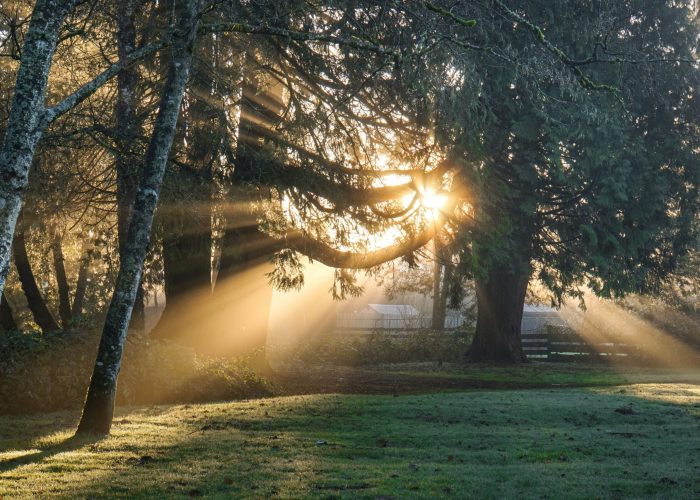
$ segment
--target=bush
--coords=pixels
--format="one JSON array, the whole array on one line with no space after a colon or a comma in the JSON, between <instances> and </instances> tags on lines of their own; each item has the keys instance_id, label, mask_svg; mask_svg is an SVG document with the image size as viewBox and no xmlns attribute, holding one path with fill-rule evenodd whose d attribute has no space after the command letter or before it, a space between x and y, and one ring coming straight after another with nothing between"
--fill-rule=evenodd
<instances>
[{"instance_id":1,"label":"bush","mask_svg":"<svg viewBox=\"0 0 700 500\"><path fill-rule=\"evenodd\" d=\"M191 349L166 341L151 341L137 337L128 340L117 388L117 404L143 404L184 403L266 396L272 393L271 386L266 380L252 372L243 360L201 360ZM0 358L4 361L0 367L0 413L22 413L80 408L84 400L95 360L99 336L95 333L66 331L45 335L34 333L13 333L0 337Z\"/></svg>"},{"instance_id":2,"label":"bush","mask_svg":"<svg viewBox=\"0 0 700 500\"><path fill-rule=\"evenodd\" d=\"M418 362L458 362L463 361L470 342L470 335L464 331L439 332L428 330L398 334L383 332L374 332L370 334L357 334L326 336L299 343L287 353L280 356L307 364L331 364L347 366L373 365L387 363Z\"/></svg>"}]
</instances>

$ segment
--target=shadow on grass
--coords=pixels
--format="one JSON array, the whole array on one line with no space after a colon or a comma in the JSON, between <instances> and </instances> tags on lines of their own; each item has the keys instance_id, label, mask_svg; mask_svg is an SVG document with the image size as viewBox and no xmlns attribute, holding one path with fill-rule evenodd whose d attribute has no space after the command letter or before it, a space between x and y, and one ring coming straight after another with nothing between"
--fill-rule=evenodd
<instances>
[{"instance_id":1,"label":"shadow on grass","mask_svg":"<svg viewBox=\"0 0 700 500\"><path fill-rule=\"evenodd\" d=\"M32 449L27 453L8 459L2 459L0 456L0 473L9 471L17 467L38 463L59 453L77 450L87 445L93 444L104 438L97 436L72 436L57 443L43 447L42 449Z\"/></svg>"},{"instance_id":2,"label":"shadow on grass","mask_svg":"<svg viewBox=\"0 0 700 500\"><path fill-rule=\"evenodd\" d=\"M88 454L63 460L50 457L91 443L73 438L0 464L0 472L26 464L40 464L0 480L0 495L4 480L15 481L18 495L69 494L75 496L165 497L174 495L252 497L286 496L411 497L463 496L464 492L481 492L490 497L700 497L700 444L696 439L700 413L700 394L694 386L661 386L654 388L507 390L391 397L363 396L307 396L217 404L134 409L116 418L113 437L89 447Z\"/></svg>"},{"instance_id":3,"label":"shadow on grass","mask_svg":"<svg viewBox=\"0 0 700 500\"><path fill-rule=\"evenodd\" d=\"M694 496L700 494L700 483L697 479L700 462L691 459L700 449L695 438L700 400L693 392L691 402L662 401L627 392L556 389L546 390L473 392L400 397L352 396L307 397L196 408L196 427L178 440L148 451L150 459L133 460L105 475L75 486L73 494L97 495L282 496L299 497L336 495L356 497L460 496L460 491L487 492L495 498L519 496L590 497Z\"/></svg>"}]
</instances>

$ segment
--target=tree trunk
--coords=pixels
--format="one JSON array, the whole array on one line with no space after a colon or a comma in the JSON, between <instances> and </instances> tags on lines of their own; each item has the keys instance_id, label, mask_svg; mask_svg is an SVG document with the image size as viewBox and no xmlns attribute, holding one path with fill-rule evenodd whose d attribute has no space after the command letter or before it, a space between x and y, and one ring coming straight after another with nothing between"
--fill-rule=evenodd
<instances>
[{"instance_id":1,"label":"tree trunk","mask_svg":"<svg viewBox=\"0 0 700 500\"><path fill-rule=\"evenodd\" d=\"M36 146L46 126L46 114L44 104L44 98L48 77L62 22L75 3L74 0L38 0L34 7L22 50L22 54L14 88L12 104L0 153L0 294L3 291L10 265L12 242L21 208L23 195L28 183L29 170L31 166Z\"/></svg>"},{"instance_id":2,"label":"tree trunk","mask_svg":"<svg viewBox=\"0 0 700 500\"><path fill-rule=\"evenodd\" d=\"M451 272L451 267L445 264L449 260L444 247L439 240L439 234L433 240L435 258L434 265L433 288L433 297L432 318L431 325L433 330L444 330L446 317L447 302Z\"/></svg>"},{"instance_id":3,"label":"tree trunk","mask_svg":"<svg viewBox=\"0 0 700 500\"><path fill-rule=\"evenodd\" d=\"M168 72L150 142L147 150L124 250L124 258L121 262L116 284L105 322L97 357L77 433L104 435L109 433L112 421L117 380L132 311L137 294L144 262L149 244L153 218L174 136L183 95L191 68L193 47L197 26L197 3L189 0L177 0L173 11L178 19L172 35L173 45Z\"/></svg>"},{"instance_id":4,"label":"tree trunk","mask_svg":"<svg viewBox=\"0 0 700 500\"><path fill-rule=\"evenodd\" d=\"M41 294L33 273L27 252L25 234L25 227L20 217L13 244L13 252L16 266L20 282L28 303L29 308L32 313L34 320L44 333L59 330L60 327L48 307Z\"/></svg>"},{"instance_id":5,"label":"tree trunk","mask_svg":"<svg viewBox=\"0 0 700 500\"><path fill-rule=\"evenodd\" d=\"M19 330L19 329L13 317L11 308L9 303L4 293L0 297L0 331L7 333L7 332Z\"/></svg>"},{"instance_id":6,"label":"tree trunk","mask_svg":"<svg viewBox=\"0 0 700 500\"><path fill-rule=\"evenodd\" d=\"M445 326L445 318L444 311L442 308L442 268L444 267L437 256L437 251L433 265L433 311L431 324L432 330L442 330Z\"/></svg>"},{"instance_id":7,"label":"tree trunk","mask_svg":"<svg viewBox=\"0 0 700 500\"><path fill-rule=\"evenodd\" d=\"M524 303L529 277L525 272L519 274L508 269L498 268L489 271L486 279L476 279L476 293L478 310L476 332L468 353L468 360L479 362L520 363L528 361L522 350L521 339L521 327Z\"/></svg>"},{"instance_id":8,"label":"tree trunk","mask_svg":"<svg viewBox=\"0 0 700 500\"><path fill-rule=\"evenodd\" d=\"M76 318L82 315L84 301L87 285L90 262L90 255L89 251L84 251L81 260L76 284L76 288L72 308L72 317Z\"/></svg>"},{"instance_id":9,"label":"tree trunk","mask_svg":"<svg viewBox=\"0 0 700 500\"><path fill-rule=\"evenodd\" d=\"M441 330L445 328L445 324L447 311L447 305L451 278L453 271L452 267L449 265L443 265L443 276L440 294L440 300L438 306L439 310L438 315L438 321L441 326Z\"/></svg>"},{"instance_id":10,"label":"tree trunk","mask_svg":"<svg viewBox=\"0 0 700 500\"><path fill-rule=\"evenodd\" d=\"M211 231L207 220L205 232L198 232L196 228L185 228L182 234L164 236L163 245L163 263L166 304L159 322L150 334L151 338L180 339L199 332L201 328L197 315L197 309L201 309L204 302L211 298Z\"/></svg>"},{"instance_id":11,"label":"tree trunk","mask_svg":"<svg viewBox=\"0 0 700 500\"><path fill-rule=\"evenodd\" d=\"M235 356L253 355L253 367L262 373L270 371L265 359L265 349L267 340L269 317L273 291L266 274L272 271L273 267L269 259L277 245L276 241L260 231L255 221L249 221L243 227L227 229L222 246L221 262L212 299L212 309L217 319L212 328L218 338L214 341L224 355ZM245 216L240 216L235 219L240 225L245 220Z\"/></svg>"},{"instance_id":12,"label":"tree trunk","mask_svg":"<svg viewBox=\"0 0 700 500\"><path fill-rule=\"evenodd\" d=\"M124 258L125 245L138 185L139 171L139 160L135 150L141 127L136 113L138 72L135 66L131 65L121 69L117 75L117 97L115 107L117 151L115 165L117 177L117 226L120 258ZM135 0L123 0L119 6L117 18L118 31L117 35L118 55L120 60L124 60L136 49L135 8ZM145 308L142 285L139 285L131 319L130 328L139 333L145 333Z\"/></svg>"},{"instance_id":13,"label":"tree trunk","mask_svg":"<svg viewBox=\"0 0 700 500\"><path fill-rule=\"evenodd\" d=\"M236 195L234 204L239 210L225 214L227 225L222 244L222 253L212 303L219 318L215 325L218 337L217 344L225 346L225 353L229 355L253 355L251 365L259 372L268 374L271 370L266 359L265 349L267 341L269 318L273 290L266 275L274 269L269 260L280 245L259 229L256 219L249 211L249 207L260 193L249 191L246 187L247 183L258 179L260 170L258 154L264 141L279 118L283 107L283 88L277 83L261 94L254 83L246 82L242 89L241 115L232 184Z\"/></svg>"},{"instance_id":14,"label":"tree trunk","mask_svg":"<svg viewBox=\"0 0 700 500\"><path fill-rule=\"evenodd\" d=\"M59 301L59 315L61 319L61 323L64 328L67 328L72 317L70 298L70 290L66 274L64 263L64 256L62 250L61 239L59 235L55 235L51 246Z\"/></svg>"}]
</instances>

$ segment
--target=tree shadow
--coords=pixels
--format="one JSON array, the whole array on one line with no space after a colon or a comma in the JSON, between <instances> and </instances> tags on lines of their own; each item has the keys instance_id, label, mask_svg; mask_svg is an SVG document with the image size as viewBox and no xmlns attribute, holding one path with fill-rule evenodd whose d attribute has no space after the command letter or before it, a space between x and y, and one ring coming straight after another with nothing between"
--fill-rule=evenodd
<instances>
[{"instance_id":1,"label":"tree shadow","mask_svg":"<svg viewBox=\"0 0 700 500\"><path fill-rule=\"evenodd\" d=\"M37 449L25 454L13 458L5 459L0 458L0 473L9 471L21 466L38 463L56 454L79 449L87 445L93 444L104 438L100 436L77 436L73 435L57 443L43 447L43 449Z\"/></svg>"},{"instance_id":2,"label":"tree shadow","mask_svg":"<svg viewBox=\"0 0 700 500\"><path fill-rule=\"evenodd\" d=\"M42 483L61 477L57 491L75 496L220 496L235 497L382 496L415 497L418 486L423 496L443 496L447 488L464 491L490 487L496 496L509 497L515 490L526 491L526 496L564 497L573 490L581 497L696 496L694 464L685 458L692 454L698 401L695 386L655 387L620 386L613 388L491 391L399 397L365 396L302 396L269 400L252 400L226 405L197 405L135 409L115 421L115 441L96 453L118 453L97 466L81 459L80 480L71 480L70 490L66 490L65 471L53 466L52 455L90 445L95 440L71 438L27 456L0 463L0 471L30 463L39 463ZM133 430L145 433L137 440L123 440ZM173 423L160 415L174 410ZM163 433L172 425L179 430L173 434ZM78 472L71 463L70 473Z\"/></svg>"}]
</instances>

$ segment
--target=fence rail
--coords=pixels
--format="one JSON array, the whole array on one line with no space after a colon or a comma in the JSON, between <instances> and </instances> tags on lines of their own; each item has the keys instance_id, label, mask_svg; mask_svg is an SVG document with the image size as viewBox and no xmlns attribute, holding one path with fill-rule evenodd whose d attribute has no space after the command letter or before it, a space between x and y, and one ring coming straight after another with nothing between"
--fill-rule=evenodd
<instances>
[{"instance_id":1,"label":"fence rail","mask_svg":"<svg viewBox=\"0 0 700 500\"><path fill-rule=\"evenodd\" d=\"M567 328L555 328L548 327L535 331L522 331L522 338L523 350L528 358L552 361L605 361L614 358L622 358L637 359L641 357L636 346L627 342L607 339L603 341L594 341L583 338L574 331Z\"/></svg>"}]
</instances>

